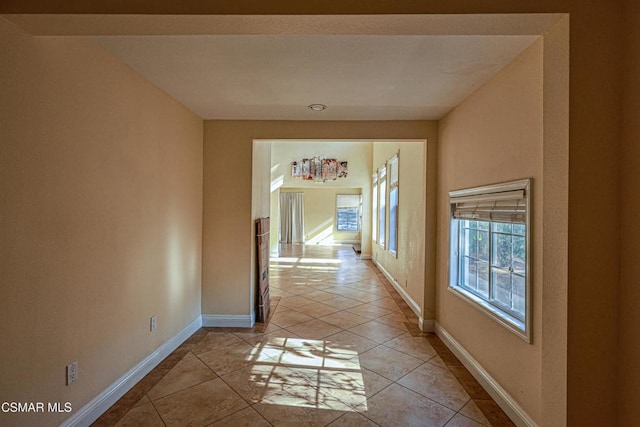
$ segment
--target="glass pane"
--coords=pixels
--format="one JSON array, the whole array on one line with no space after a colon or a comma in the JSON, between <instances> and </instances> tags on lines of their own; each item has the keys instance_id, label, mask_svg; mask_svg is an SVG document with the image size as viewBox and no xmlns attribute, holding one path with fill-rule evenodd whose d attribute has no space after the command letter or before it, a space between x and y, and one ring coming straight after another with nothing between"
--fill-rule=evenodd
<instances>
[{"instance_id":1,"label":"glass pane","mask_svg":"<svg viewBox=\"0 0 640 427\"><path fill-rule=\"evenodd\" d=\"M383 208L382 206L379 212L380 213L379 218L379 226L378 230L379 234L379 243L384 246L386 240L385 239L385 222L386 222L384 206Z\"/></svg>"},{"instance_id":2,"label":"glass pane","mask_svg":"<svg viewBox=\"0 0 640 427\"><path fill-rule=\"evenodd\" d=\"M493 234L493 256L492 265L499 267L506 269L510 269L512 263L511 261L512 247L511 236L507 235L499 234Z\"/></svg>"},{"instance_id":3,"label":"glass pane","mask_svg":"<svg viewBox=\"0 0 640 427\"><path fill-rule=\"evenodd\" d=\"M517 313L523 318L525 314L526 296L526 291L525 278L516 274L512 275L513 287L513 293L512 297L513 301L513 310Z\"/></svg>"},{"instance_id":4,"label":"glass pane","mask_svg":"<svg viewBox=\"0 0 640 427\"><path fill-rule=\"evenodd\" d=\"M390 191L389 212L389 250L395 253L397 250L397 229L398 207L398 188L396 187Z\"/></svg>"},{"instance_id":5,"label":"glass pane","mask_svg":"<svg viewBox=\"0 0 640 427\"><path fill-rule=\"evenodd\" d=\"M524 235L525 235L526 231L526 228L524 224L514 224L513 227L513 234Z\"/></svg>"},{"instance_id":6,"label":"glass pane","mask_svg":"<svg viewBox=\"0 0 640 427\"><path fill-rule=\"evenodd\" d=\"M477 287L476 262L464 256L462 264L462 272L461 283L463 287L466 287L471 289L476 290Z\"/></svg>"},{"instance_id":7,"label":"glass pane","mask_svg":"<svg viewBox=\"0 0 640 427\"><path fill-rule=\"evenodd\" d=\"M485 299L489 299L489 267L488 263L478 262L477 265L477 270L478 274L477 281L477 291L482 294Z\"/></svg>"},{"instance_id":8,"label":"glass pane","mask_svg":"<svg viewBox=\"0 0 640 427\"><path fill-rule=\"evenodd\" d=\"M494 222L493 224L492 222L492 227L494 232L511 233L512 231L512 226L511 224Z\"/></svg>"},{"instance_id":9,"label":"glass pane","mask_svg":"<svg viewBox=\"0 0 640 427\"><path fill-rule=\"evenodd\" d=\"M481 230L489 230L490 222L482 221L477 221L477 228Z\"/></svg>"},{"instance_id":10,"label":"glass pane","mask_svg":"<svg viewBox=\"0 0 640 427\"><path fill-rule=\"evenodd\" d=\"M478 253L478 258L488 263L489 261L489 231L477 231L476 234Z\"/></svg>"},{"instance_id":11,"label":"glass pane","mask_svg":"<svg viewBox=\"0 0 640 427\"><path fill-rule=\"evenodd\" d=\"M337 213L337 231L347 231L358 232L358 208L338 208Z\"/></svg>"},{"instance_id":12,"label":"glass pane","mask_svg":"<svg viewBox=\"0 0 640 427\"><path fill-rule=\"evenodd\" d=\"M379 185L379 189L380 193L379 198L379 225L378 229L379 241L380 245L384 246L386 241L386 180L382 180Z\"/></svg>"},{"instance_id":13,"label":"glass pane","mask_svg":"<svg viewBox=\"0 0 640 427\"><path fill-rule=\"evenodd\" d=\"M522 275L526 275L526 237L514 236L513 239L513 261L512 266L515 273Z\"/></svg>"},{"instance_id":14,"label":"glass pane","mask_svg":"<svg viewBox=\"0 0 640 427\"><path fill-rule=\"evenodd\" d=\"M372 238L374 242L377 242L377 232L378 224L377 220L378 208L378 194L377 181L373 184L372 203Z\"/></svg>"},{"instance_id":15,"label":"glass pane","mask_svg":"<svg viewBox=\"0 0 640 427\"><path fill-rule=\"evenodd\" d=\"M512 304L511 299L511 275L509 271L493 268L492 270L493 292L493 298L506 307L511 308Z\"/></svg>"},{"instance_id":16,"label":"glass pane","mask_svg":"<svg viewBox=\"0 0 640 427\"><path fill-rule=\"evenodd\" d=\"M464 228L463 231L463 243L462 254L475 258L477 258L477 237L476 235L477 231L472 229L468 229Z\"/></svg>"}]
</instances>

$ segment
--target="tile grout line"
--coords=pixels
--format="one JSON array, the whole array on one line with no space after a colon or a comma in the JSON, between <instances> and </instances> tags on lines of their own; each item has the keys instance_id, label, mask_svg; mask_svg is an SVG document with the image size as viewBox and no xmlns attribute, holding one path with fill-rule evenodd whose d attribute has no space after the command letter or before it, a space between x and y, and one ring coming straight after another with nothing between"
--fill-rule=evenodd
<instances>
[{"instance_id":1,"label":"tile grout line","mask_svg":"<svg viewBox=\"0 0 640 427\"><path fill-rule=\"evenodd\" d=\"M153 401L150 397L149 400L152 406L156 412L161 421L164 425L166 427L167 427L167 425L164 419L158 410ZM148 395L144 395L147 396L148 398Z\"/></svg>"}]
</instances>

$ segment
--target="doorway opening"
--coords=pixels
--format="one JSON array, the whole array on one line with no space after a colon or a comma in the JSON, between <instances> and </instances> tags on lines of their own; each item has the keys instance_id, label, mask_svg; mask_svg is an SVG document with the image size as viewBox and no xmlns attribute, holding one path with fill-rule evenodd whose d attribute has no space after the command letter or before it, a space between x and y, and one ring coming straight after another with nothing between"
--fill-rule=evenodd
<instances>
[{"instance_id":1,"label":"doorway opening","mask_svg":"<svg viewBox=\"0 0 640 427\"><path fill-rule=\"evenodd\" d=\"M335 285L336 280L357 282L368 278L355 272L341 273L337 279L317 276L313 274L337 272L346 263L372 260L375 268L400 294L418 318L422 319L425 296L427 221L427 140L359 140L254 140L254 212L271 218L270 238L271 278L275 280L287 276L294 286ZM315 158L334 160L343 163L342 177L317 179L305 165ZM381 169L389 169L389 191L378 191L376 177ZM394 236L383 241L375 236ZM295 277L287 274L288 269L297 272ZM380 209L390 210L385 215Z\"/></svg>"}]
</instances>

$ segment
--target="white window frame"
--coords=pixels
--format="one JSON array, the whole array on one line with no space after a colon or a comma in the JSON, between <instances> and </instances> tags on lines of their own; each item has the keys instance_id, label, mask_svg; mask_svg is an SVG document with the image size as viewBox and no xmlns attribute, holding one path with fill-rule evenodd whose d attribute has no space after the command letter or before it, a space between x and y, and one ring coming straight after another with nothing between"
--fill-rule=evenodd
<instances>
[{"instance_id":1,"label":"white window frame","mask_svg":"<svg viewBox=\"0 0 640 427\"><path fill-rule=\"evenodd\" d=\"M336 194L336 210L335 227L337 232L356 233L361 232L361 218L362 198L362 194ZM357 211L357 230L339 230L339 209L353 209L354 207ZM341 201L339 200L343 197L353 199L354 203L347 206L341 206Z\"/></svg>"},{"instance_id":2,"label":"white window frame","mask_svg":"<svg viewBox=\"0 0 640 427\"><path fill-rule=\"evenodd\" d=\"M450 208L449 257L449 291L471 304L476 309L489 316L527 342L531 344L531 313L532 309L531 292L532 275L531 268L531 199L530 194L532 183L531 178L498 184L453 191L449 193ZM525 290L524 317L518 318L491 300L492 278L491 269L495 268L492 264L492 224L508 222L510 217L514 218L513 222L525 225ZM489 249L489 269L488 298L467 288L460 283L461 258L460 253L461 237L459 233L461 220L473 218L475 216L479 220L490 221L489 228L490 232ZM499 207L503 205L508 206L513 204L518 207L511 212ZM463 203L468 207L475 203L478 207L475 213L472 208L460 209ZM460 220L460 215L464 215Z\"/></svg>"},{"instance_id":3,"label":"white window frame","mask_svg":"<svg viewBox=\"0 0 640 427\"><path fill-rule=\"evenodd\" d=\"M388 190L387 188L388 196L387 210L388 214L386 216L388 220L389 228L388 226L387 244L388 252L395 256L397 259L398 253L398 234L399 226L398 228L399 218L399 152L388 161ZM395 214L395 228L394 232L395 240L395 250L391 249L391 232L392 222L391 199L391 193L396 189L398 198Z\"/></svg>"}]
</instances>

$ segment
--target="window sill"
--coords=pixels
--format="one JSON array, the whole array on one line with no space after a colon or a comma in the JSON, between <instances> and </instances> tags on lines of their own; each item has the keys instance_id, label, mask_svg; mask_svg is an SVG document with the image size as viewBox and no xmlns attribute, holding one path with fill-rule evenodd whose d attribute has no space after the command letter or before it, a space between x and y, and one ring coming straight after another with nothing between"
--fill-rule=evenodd
<instances>
[{"instance_id":1,"label":"window sill","mask_svg":"<svg viewBox=\"0 0 640 427\"><path fill-rule=\"evenodd\" d=\"M469 292L462 288L451 285L447 289L455 295L464 300L474 308L491 318L528 343L531 344L531 340L530 327L527 327L527 322L523 322L518 319L516 319L497 308L470 292Z\"/></svg>"}]
</instances>

